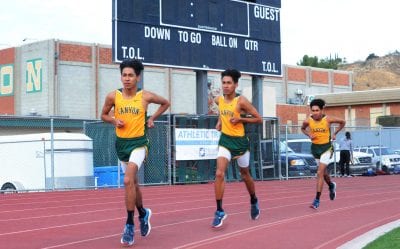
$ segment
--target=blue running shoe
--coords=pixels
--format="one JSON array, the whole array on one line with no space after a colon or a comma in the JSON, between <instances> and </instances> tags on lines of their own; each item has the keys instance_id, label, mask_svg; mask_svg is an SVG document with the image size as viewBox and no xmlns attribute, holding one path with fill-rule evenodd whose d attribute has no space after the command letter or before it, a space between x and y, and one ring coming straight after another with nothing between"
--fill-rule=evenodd
<instances>
[{"instance_id":1,"label":"blue running shoe","mask_svg":"<svg viewBox=\"0 0 400 249\"><path fill-rule=\"evenodd\" d=\"M258 200L255 204L251 204L251 218L254 220L258 219L260 214L260 208L259 210Z\"/></svg>"},{"instance_id":2,"label":"blue running shoe","mask_svg":"<svg viewBox=\"0 0 400 249\"><path fill-rule=\"evenodd\" d=\"M319 209L318 208L320 204L320 200L316 199L314 199L314 200L310 207L315 209Z\"/></svg>"},{"instance_id":3,"label":"blue running shoe","mask_svg":"<svg viewBox=\"0 0 400 249\"><path fill-rule=\"evenodd\" d=\"M212 227L216 228L222 226L224 218L225 220L227 216L227 214L223 211L218 211L218 209L215 213L215 217L212 224Z\"/></svg>"},{"instance_id":4,"label":"blue running shoe","mask_svg":"<svg viewBox=\"0 0 400 249\"><path fill-rule=\"evenodd\" d=\"M336 196L336 184L335 182L331 182L331 185L329 187L329 194L330 200L335 200Z\"/></svg>"},{"instance_id":5,"label":"blue running shoe","mask_svg":"<svg viewBox=\"0 0 400 249\"><path fill-rule=\"evenodd\" d=\"M134 225L132 224L126 224L124 229L123 234L121 238L121 244L125 245L126 246L132 246L134 242Z\"/></svg>"},{"instance_id":6,"label":"blue running shoe","mask_svg":"<svg viewBox=\"0 0 400 249\"><path fill-rule=\"evenodd\" d=\"M150 234L151 228L150 220L152 213L151 209L147 208L145 208L146 212L146 214L145 216L141 218L139 216L140 225L140 229L142 237L143 236L148 236Z\"/></svg>"}]
</instances>

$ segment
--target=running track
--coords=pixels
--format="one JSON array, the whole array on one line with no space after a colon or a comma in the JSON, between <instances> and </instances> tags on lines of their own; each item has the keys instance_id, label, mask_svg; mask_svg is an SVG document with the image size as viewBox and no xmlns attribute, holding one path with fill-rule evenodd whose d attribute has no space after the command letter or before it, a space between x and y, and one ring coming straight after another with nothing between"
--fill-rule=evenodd
<instances>
[{"instance_id":1,"label":"running track","mask_svg":"<svg viewBox=\"0 0 400 249\"><path fill-rule=\"evenodd\" d=\"M272 181L256 182L257 195L260 201L261 215L257 222L249 218L249 198L243 183L227 183L223 205L228 217L221 228L215 229L210 227L215 207L213 184L143 187L144 204L153 210L151 234L143 239L137 231L133 248L227 248L231 249L256 248L315 248L335 248L367 231L400 218L400 175L387 176L344 178L335 179L338 185L337 200L329 201L326 185L323 193L319 210L312 210L309 206L315 194L315 179L301 179L286 181ZM121 233L126 217L126 213L123 202L124 189L64 191L0 195L0 248L8 249L19 248L94 248L99 249L122 248L119 242Z\"/></svg>"}]
</instances>

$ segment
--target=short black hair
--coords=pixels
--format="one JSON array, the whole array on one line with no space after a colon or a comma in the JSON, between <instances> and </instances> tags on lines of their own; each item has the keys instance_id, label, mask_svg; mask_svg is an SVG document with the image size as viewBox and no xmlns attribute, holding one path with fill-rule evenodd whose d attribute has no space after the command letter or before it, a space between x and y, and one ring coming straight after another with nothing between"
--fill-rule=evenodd
<instances>
[{"instance_id":1,"label":"short black hair","mask_svg":"<svg viewBox=\"0 0 400 249\"><path fill-rule=\"evenodd\" d=\"M139 76L143 70L144 68L144 67L141 61L136 59L132 60L133 59L129 59L122 61L122 63L120 65L120 69L121 75L123 70L123 69L127 67L134 69L136 76Z\"/></svg>"},{"instance_id":2,"label":"short black hair","mask_svg":"<svg viewBox=\"0 0 400 249\"><path fill-rule=\"evenodd\" d=\"M310 104L310 108L312 108L312 106L318 106L321 110L323 109L325 105L325 101L322 99L313 99Z\"/></svg>"},{"instance_id":3,"label":"short black hair","mask_svg":"<svg viewBox=\"0 0 400 249\"><path fill-rule=\"evenodd\" d=\"M221 73L221 78L225 77L223 76L228 76L232 77L233 81L236 83L237 83L239 79L241 76L241 75L240 71L239 71L235 69L227 69Z\"/></svg>"}]
</instances>

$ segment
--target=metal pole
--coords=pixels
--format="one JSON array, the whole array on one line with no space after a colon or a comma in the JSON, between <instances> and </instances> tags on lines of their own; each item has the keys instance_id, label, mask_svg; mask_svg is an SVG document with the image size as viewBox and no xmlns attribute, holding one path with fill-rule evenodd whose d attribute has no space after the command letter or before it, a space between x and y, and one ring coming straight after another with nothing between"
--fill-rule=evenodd
<instances>
[{"instance_id":1,"label":"metal pole","mask_svg":"<svg viewBox=\"0 0 400 249\"><path fill-rule=\"evenodd\" d=\"M175 135L175 130L177 126L176 121L176 114L175 116L174 114L172 123L173 125L172 129L170 129L172 133L171 132L171 137L172 143L169 143L173 146L175 147L171 148L171 153L174 149L176 151L176 147L175 146L176 142ZM173 185L174 184L176 183L176 152L172 154L171 155L172 159L171 165L172 169L172 177L171 181Z\"/></svg>"},{"instance_id":2,"label":"metal pole","mask_svg":"<svg viewBox=\"0 0 400 249\"><path fill-rule=\"evenodd\" d=\"M196 70L196 114L208 114L208 80L207 71L202 71Z\"/></svg>"},{"instance_id":3,"label":"metal pole","mask_svg":"<svg viewBox=\"0 0 400 249\"><path fill-rule=\"evenodd\" d=\"M382 170L382 132L381 127L383 126L379 126L379 170Z\"/></svg>"},{"instance_id":4,"label":"metal pole","mask_svg":"<svg viewBox=\"0 0 400 249\"><path fill-rule=\"evenodd\" d=\"M172 172L171 163L171 157L172 153L171 146L171 126L170 128L171 120L171 116L172 115L168 114L168 123L166 124L167 128L167 143L168 141L167 148L168 148L167 151L168 155L167 159L168 167L168 181L169 185L172 185L171 172Z\"/></svg>"},{"instance_id":5,"label":"metal pole","mask_svg":"<svg viewBox=\"0 0 400 249\"><path fill-rule=\"evenodd\" d=\"M118 158L117 169L117 187L120 188L120 178L121 168L120 170L121 166L121 163L119 159Z\"/></svg>"},{"instance_id":6,"label":"metal pole","mask_svg":"<svg viewBox=\"0 0 400 249\"><path fill-rule=\"evenodd\" d=\"M43 161L44 171L44 175L45 189L47 189L46 178L47 178L46 175L46 149L45 147L46 141L45 137L42 138L43 144Z\"/></svg>"},{"instance_id":7,"label":"metal pole","mask_svg":"<svg viewBox=\"0 0 400 249\"><path fill-rule=\"evenodd\" d=\"M52 186L52 190L55 190L55 176L54 159L54 120L53 118L49 121L51 121L51 170Z\"/></svg>"},{"instance_id":8,"label":"metal pole","mask_svg":"<svg viewBox=\"0 0 400 249\"><path fill-rule=\"evenodd\" d=\"M334 166L334 177L337 177L337 173L336 175L337 169L336 157L336 153L335 142L337 140L333 140L332 142L333 150ZM333 127L333 131L335 134L336 127Z\"/></svg>"},{"instance_id":9,"label":"metal pole","mask_svg":"<svg viewBox=\"0 0 400 249\"><path fill-rule=\"evenodd\" d=\"M254 76L253 74L252 79L252 103L260 114L261 116L265 116L263 114L263 77L259 76Z\"/></svg>"},{"instance_id":10,"label":"metal pole","mask_svg":"<svg viewBox=\"0 0 400 249\"><path fill-rule=\"evenodd\" d=\"M289 170L288 161L288 146L287 142L288 138L288 125L285 125L285 140L286 144L285 148L286 152L286 159L285 157L286 163L286 180L288 180L288 173L289 175L288 168ZM278 141L279 143L281 142L279 141Z\"/></svg>"}]
</instances>

